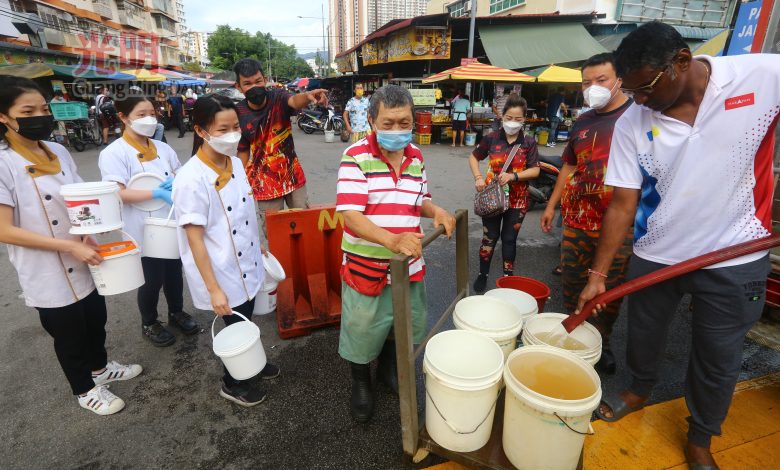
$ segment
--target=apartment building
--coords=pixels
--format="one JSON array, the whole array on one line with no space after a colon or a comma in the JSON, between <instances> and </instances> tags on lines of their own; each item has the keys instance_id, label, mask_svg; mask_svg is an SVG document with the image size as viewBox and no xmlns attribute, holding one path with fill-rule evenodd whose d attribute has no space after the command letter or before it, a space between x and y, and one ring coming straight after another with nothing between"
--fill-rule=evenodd
<instances>
[{"instance_id":1,"label":"apartment building","mask_svg":"<svg viewBox=\"0 0 780 470\"><path fill-rule=\"evenodd\" d=\"M210 63L208 56L208 39L212 33L208 32L198 32L190 31L186 34L186 38L188 46L188 55L191 59L191 61L204 66Z\"/></svg>"},{"instance_id":2,"label":"apartment building","mask_svg":"<svg viewBox=\"0 0 780 470\"><path fill-rule=\"evenodd\" d=\"M79 61L106 67L175 66L181 64L177 37L177 13L175 0L0 0L0 16L10 20L14 29L3 28L3 34L0 38L0 50L4 43L19 46L28 45L38 49L72 55Z\"/></svg>"},{"instance_id":3,"label":"apartment building","mask_svg":"<svg viewBox=\"0 0 780 470\"><path fill-rule=\"evenodd\" d=\"M176 12L176 34L179 46L180 56L181 62L192 62L193 58L189 54L189 44L188 27L186 21L186 16L184 8L184 0L175 0Z\"/></svg>"},{"instance_id":4,"label":"apartment building","mask_svg":"<svg viewBox=\"0 0 780 470\"><path fill-rule=\"evenodd\" d=\"M396 19L402 19L425 15L427 6L428 0L366 0L367 8L368 34L372 33L390 21Z\"/></svg>"}]
</instances>

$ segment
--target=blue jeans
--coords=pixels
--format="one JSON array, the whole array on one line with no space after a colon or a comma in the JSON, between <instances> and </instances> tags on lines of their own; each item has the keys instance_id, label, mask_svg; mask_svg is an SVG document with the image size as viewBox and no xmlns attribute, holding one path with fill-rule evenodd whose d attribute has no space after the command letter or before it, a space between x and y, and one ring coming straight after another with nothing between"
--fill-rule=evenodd
<instances>
[{"instance_id":1,"label":"blue jeans","mask_svg":"<svg viewBox=\"0 0 780 470\"><path fill-rule=\"evenodd\" d=\"M559 127L561 121L559 118L555 117L556 118L550 118L550 134L548 138L548 143L550 142L555 143L556 141L557 133L558 125Z\"/></svg>"},{"instance_id":2,"label":"blue jeans","mask_svg":"<svg viewBox=\"0 0 780 470\"><path fill-rule=\"evenodd\" d=\"M152 137L153 140L156 140L161 141L163 137L165 129L164 125L160 123L158 123L154 134Z\"/></svg>"}]
</instances>

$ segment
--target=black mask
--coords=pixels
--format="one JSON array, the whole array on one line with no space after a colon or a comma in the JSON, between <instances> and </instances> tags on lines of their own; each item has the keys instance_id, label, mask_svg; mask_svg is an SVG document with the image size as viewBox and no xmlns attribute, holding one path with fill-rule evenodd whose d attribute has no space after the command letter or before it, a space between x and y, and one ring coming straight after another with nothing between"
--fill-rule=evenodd
<instances>
[{"instance_id":1,"label":"black mask","mask_svg":"<svg viewBox=\"0 0 780 470\"><path fill-rule=\"evenodd\" d=\"M54 117L51 115L39 115L41 116L23 117L16 118L19 128L15 131L22 136L30 140L36 141L48 139L52 133L55 127Z\"/></svg>"},{"instance_id":2,"label":"black mask","mask_svg":"<svg viewBox=\"0 0 780 470\"><path fill-rule=\"evenodd\" d=\"M267 95L267 91L265 87L260 86L256 86L246 91L245 95L248 101L258 106L263 105L266 99Z\"/></svg>"}]
</instances>

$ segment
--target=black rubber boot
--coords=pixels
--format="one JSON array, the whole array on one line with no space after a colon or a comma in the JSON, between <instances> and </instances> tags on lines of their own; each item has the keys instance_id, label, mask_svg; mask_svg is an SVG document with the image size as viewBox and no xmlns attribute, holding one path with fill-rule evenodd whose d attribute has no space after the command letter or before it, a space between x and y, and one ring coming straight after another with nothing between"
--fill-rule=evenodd
<instances>
[{"instance_id":1,"label":"black rubber boot","mask_svg":"<svg viewBox=\"0 0 780 470\"><path fill-rule=\"evenodd\" d=\"M179 312L170 312L168 315L168 324L179 328L185 335L192 335L198 333L201 329L198 323L193 319L191 315L183 311Z\"/></svg>"},{"instance_id":2,"label":"black rubber boot","mask_svg":"<svg viewBox=\"0 0 780 470\"><path fill-rule=\"evenodd\" d=\"M399 386L398 381L397 362L395 341L391 340L387 340L384 344L383 348L378 358L377 379L389 387L395 395L398 395Z\"/></svg>"},{"instance_id":3,"label":"black rubber boot","mask_svg":"<svg viewBox=\"0 0 780 470\"><path fill-rule=\"evenodd\" d=\"M484 293L486 289L487 281L487 274L480 273L474 282L473 287L474 292L480 294Z\"/></svg>"},{"instance_id":4,"label":"black rubber boot","mask_svg":"<svg viewBox=\"0 0 780 470\"><path fill-rule=\"evenodd\" d=\"M350 403L352 416L358 423L366 423L371 419L374 409L374 397L371 382L371 377L370 364L358 364L350 362L352 379L352 391Z\"/></svg>"}]
</instances>

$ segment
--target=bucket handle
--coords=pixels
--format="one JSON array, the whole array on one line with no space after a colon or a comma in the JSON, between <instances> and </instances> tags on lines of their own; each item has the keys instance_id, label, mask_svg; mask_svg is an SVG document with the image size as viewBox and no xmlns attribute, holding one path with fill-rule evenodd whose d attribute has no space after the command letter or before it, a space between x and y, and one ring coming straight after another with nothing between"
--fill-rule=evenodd
<instances>
[{"instance_id":1,"label":"bucket handle","mask_svg":"<svg viewBox=\"0 0 780 470\"><path fill-rule=\"evenodd\" d=\"M215 338L215 331L214 329L216 321L218 317L220 316L216 315L212 323L211 333L212 337L212 342ZM237 315L244 319L246 321L250 321L247 317L240 313L236 311L232 311L232 315Z\"/></svg>"},{"instance_id":2,"label":"bucket handle","mask_svg":"<svg viewBox=\"0 0 780 470\"><path fill-rule=\"evenodd\" d=\"M434 408L445 423L454 433L461 435L469 435L475 433L486 421L490 415L493 411L499 398L500 394L500 389L492 405L485 416L475 428L471 431L460 431L453 426L443 415L436 404L426 387L426 394L433 404Z\"/></svg>"},{"instance_id":3,"label":"bucket handle","mask_svg":"<svg viewBox=\"0 0 780 470\"><path fill-rule=\"evenodd\" d=\"M581 432L574 429L560 416L559 416L557 412L553 412L554 416L558 418L568 429L580 435L586 436L589 435L593 435L596 433L593 429L591 424L589 422L589 432Z\"/></svg>"}]
</instances>

